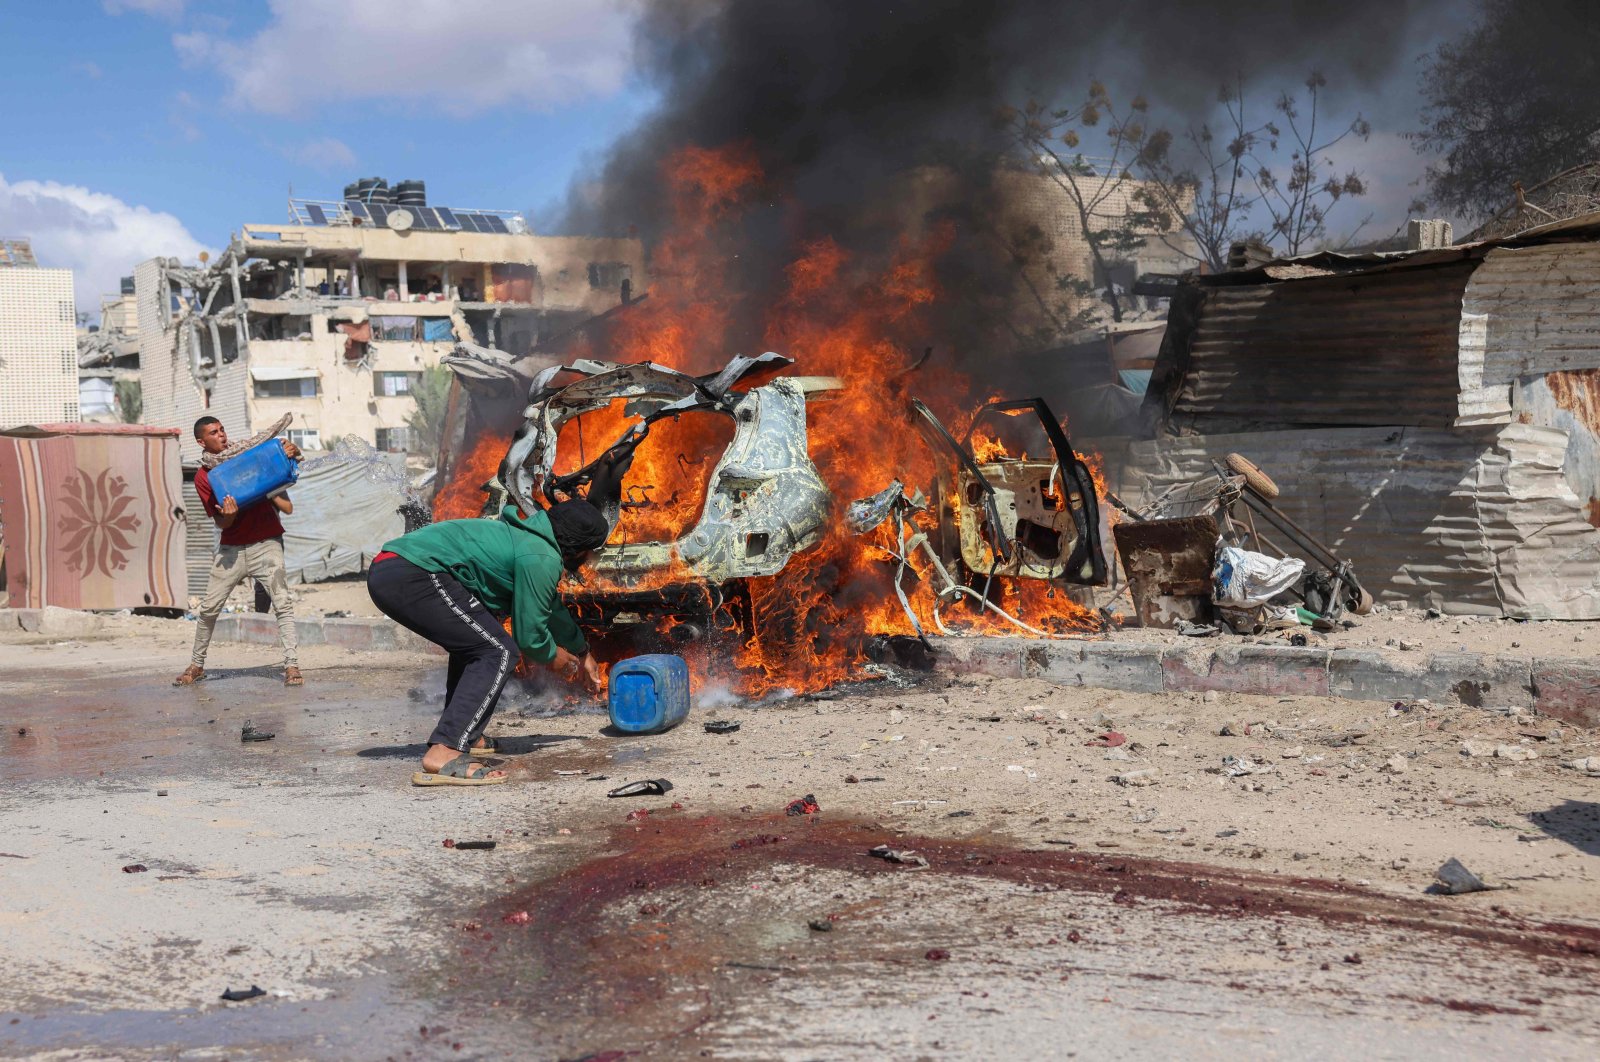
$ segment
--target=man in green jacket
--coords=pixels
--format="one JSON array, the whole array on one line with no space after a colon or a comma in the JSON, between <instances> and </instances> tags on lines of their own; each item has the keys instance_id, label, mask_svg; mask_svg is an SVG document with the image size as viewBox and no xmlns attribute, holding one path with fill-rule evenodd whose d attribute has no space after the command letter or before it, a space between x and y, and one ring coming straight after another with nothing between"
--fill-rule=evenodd
<instances>
[{"instance_id":1,"label":"man in green jacket","mask_svg":"<svg viewBox=\"0 0 1600 1062\"><path fill-rule=\"evenodd\" d=\"M483 734L520 652L535 663L546 664L568 679L581 675L590 689L599 689L598 668L582 634L556 593L562 570L576 571L610 534L603 514L586 500L576 499L525 515L508 506L497 520L463 519L435 523L386 543L368 573L370 598L385 615L449 652L445 706L413 785L484 785L504 782L507 775L471 758L494 750ZM510 614L513 631L508 635L496 614Z\"/></svg>"}]
</instances>

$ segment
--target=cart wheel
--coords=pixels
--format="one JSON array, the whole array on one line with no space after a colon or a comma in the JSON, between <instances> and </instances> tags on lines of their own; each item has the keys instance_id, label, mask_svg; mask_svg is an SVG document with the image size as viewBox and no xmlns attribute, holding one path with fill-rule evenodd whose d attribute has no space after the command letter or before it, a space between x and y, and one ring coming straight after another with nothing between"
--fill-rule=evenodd
<instances>
[{"instance_id":1,"label":"cart wheel","mask_svg":"<svg viewBox=\"0 0 1600 1062\"><path fill-rule=\"evenodd\" d=\"M1373 607L1373 600L1370 594L1365 589L1361 589L1356 600L1349 610L1352 614L1364 616L1370 614Z\"/></svg>"},{"instance_id":2,"label":"cart wheel","mask_svg":"<svg viewBox=\"0 0 1600 1062\"><path fill-rule=\"evenodd\" d=\"M1229 453L1225 459L1225 463L1230 470L1244 478L1247 487L1265 499L1269 500L1276 499L1281 494L1278 486L1252 462L1238 453Z\"/></svg>"}]
</instances>

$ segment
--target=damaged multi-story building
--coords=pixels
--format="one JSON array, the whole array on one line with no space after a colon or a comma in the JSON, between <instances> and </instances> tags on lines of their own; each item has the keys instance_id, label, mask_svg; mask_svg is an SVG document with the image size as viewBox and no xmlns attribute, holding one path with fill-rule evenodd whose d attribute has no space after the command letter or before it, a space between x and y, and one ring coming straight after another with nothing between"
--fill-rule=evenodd
<instances>
[{"instance_id":1,"label":"damaged multi-story building","mask_svg":"<svg viewBox=\"0 0 1600 1062\"><path fill-rule=\"evenodd\" d=\"M285 223L245 224L216 259L186 266L168 258L140 263L134 276L145 422L185 426L203 414L216 415L238 439L293 412L289 436L307 451L323 448L350 434L388 453L417 449L407 427L421 374L462 341L517 355L525 353L543 339L629 300L644 284L643 250L638 239L538 235L514 212L432 206L420 180L395 185L372 179L348 186L343 200L291 200ZM185 432L184 457L193 460L199 453Z\"/></svg>"},{"instance_id":2,"label":"damaged multi-story building","mask_svg":"<svg viewBox=\"0 0 1600 1062\"><path fill-rule=\"evenodd\" d=\"M88 423L117 423L139 419L137 403L139 371L139 342L134 277L121 277L120 294L101 298L99 323L80 330L78 337L78 377L81 420Z\"/></svg>"},{"instance_id":3,"label":"damaged multi-story building","mask_svg":"<svg viewBox=\"0 0 1600 1062\"><path fill-rule=\"evenodd\" d=\"M76 332L76 311L72 270L40 267L29 239L0 239L0 430L24 425L72 423L79 420Z\"/></svg>"}]
</instances>

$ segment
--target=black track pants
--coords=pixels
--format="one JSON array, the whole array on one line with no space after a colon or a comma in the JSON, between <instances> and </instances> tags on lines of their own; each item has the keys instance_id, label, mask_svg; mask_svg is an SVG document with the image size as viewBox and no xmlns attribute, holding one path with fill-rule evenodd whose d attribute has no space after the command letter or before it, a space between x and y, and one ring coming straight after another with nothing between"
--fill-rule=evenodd
<instances>
[{"instance_id":1,"label":"black track pants","mask_svg":"<svg viewBox=\"0 0 1600 1062\"><path fill-rule=\"evenodd\" d=\"M376 562L368 573L368 591L375 605L386 615L413 632L441 646L450 654L444 710L428 744L445 744L462 751L483 732L520 654L514 641L497 619L451 575L429 572L400 557L392 556Z\"/></svg>"}]
</instances>

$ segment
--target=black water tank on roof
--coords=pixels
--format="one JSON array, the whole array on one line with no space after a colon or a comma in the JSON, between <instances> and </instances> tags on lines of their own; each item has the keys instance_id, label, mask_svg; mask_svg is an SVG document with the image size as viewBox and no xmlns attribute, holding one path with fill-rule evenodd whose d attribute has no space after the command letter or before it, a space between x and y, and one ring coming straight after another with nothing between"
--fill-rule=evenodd
<instances>
[{"instance_id":1,"label":"black water tank on roof","mask_svg":"<svg viewBox=\"0 0 1600 1062\"><path fill-rule=\"evenodd\" d=\"M362 201L372 203L390 203L392 200L387 181L382 178L362 178L357 182L358 196Z\"/></svg>"},{"instance_id":2,"label":"black water tank on roof","mask_svg":"<svg viewBox=\"0 0 1600 1062\"><path fill-rule=\"evenodd\" d=\"M419 207L427 205L425 181L419 180L404 180L396 183L394 187L395 201L399 206L414 206Z\"/></svg>"},{"instance_id":3,"label":"black water tank on roof","mask_svg":"<svg viewBox=\"0 0 1600 1062\"><path fill-rule=\"evenodd\" d=\"M359 182L344 185L343 198L346 200L359 199L361 190Z\"/></svg>"}]
</instances>

